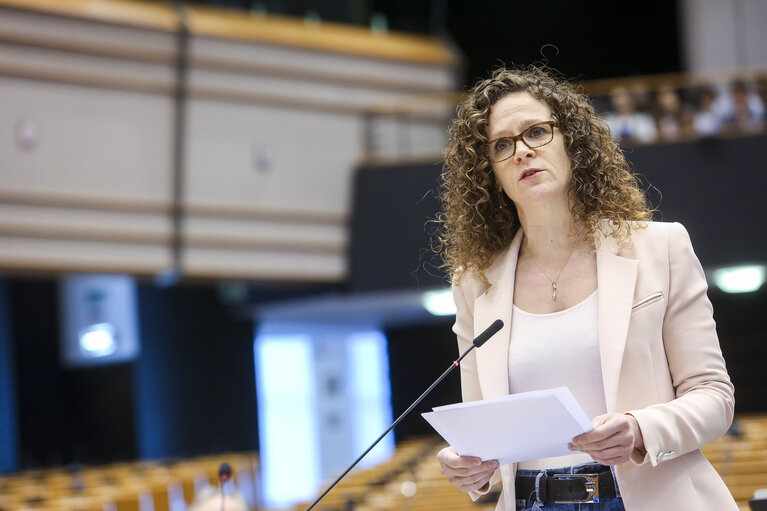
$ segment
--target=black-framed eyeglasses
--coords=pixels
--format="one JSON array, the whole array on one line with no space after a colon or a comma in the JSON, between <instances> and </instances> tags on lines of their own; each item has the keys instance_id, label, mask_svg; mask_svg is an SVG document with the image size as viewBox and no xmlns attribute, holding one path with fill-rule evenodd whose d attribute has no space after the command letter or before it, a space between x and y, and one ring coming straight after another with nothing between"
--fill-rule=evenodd
<instances>
[{"instance_id":1,"label":"black-framed eyeglasses","mask_svg":"<svg viewBox=\"0 0 767 511\"><path fill-rule=\"evenodd\" d=\"M554 133L554 128L558 126L556 121L544 121L530 126L521 133L515 136L503 137L498 138L491 141L486 144L486 150L488 158L493 162L500 162L508 159L515 155L517 142L521 139L528 148L533 149L550 143L553 139Z\"/></svg>"}]
</instances>

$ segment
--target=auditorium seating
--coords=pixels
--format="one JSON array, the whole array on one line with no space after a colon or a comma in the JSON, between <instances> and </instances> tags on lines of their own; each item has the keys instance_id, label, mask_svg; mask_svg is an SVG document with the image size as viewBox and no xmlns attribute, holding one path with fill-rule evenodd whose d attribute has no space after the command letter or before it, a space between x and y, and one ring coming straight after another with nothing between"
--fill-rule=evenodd
<instances>
[{"instance_id":1,"label":"auditorium seating","mask_svg":"<svg viewBox=\"0 0 767 511\"><path fill-rule=\"evenodd\" d=\"M35 511L173 511L179 507L172 504L182 498L187 505L193 500L195 489L208 484L216 484L218 467L223 460L233 465L235 484L249 502L258 502L257 488L258 460L256 453L225 453L219 455L180 460L129 462L98 466L57 468L27 471L0 477L0 511L30 510ZM372 468L354 471L329 493L315 509L326 511L384 511L406 509L413 511L441 510L452 511L492 511L497 493L476 503L451 485L441 473L435 454L445 444L439 437L427 436L408 439L399 444L391 459ZM767 488L767 415L744 415L738 417L730 434L704 447L704 453L724 479L742 511L749 510L748 501L757 489ZM310 504L306 502L295 506L293 511L303 511Z\"/></svg>"},{"instance_id":2,"label":"auditorium seating","mask_svg":"<svg viewBox=\"0 0 767 511\"><path fill-rule=\"evenodd\" d=\"M761 488L767 488L767 415L745 415L737 418L731 433L704 447L703 451L723 478L742 510L749 509L748 500L753 497L754 491Z\"/></svg>"},{"instance_id":3,"label":"auditorium seating","mask_svg":"<svg viewBox=\"0 0 767 511\"><path fill-rule=\"evenodd\" d=\"M408 441L400 445L391 460L384 464L368 470L354 473L330 492L315 509L326 511L343 511L353 509L357 511L385 511L405 509L414 511L429 510L468 511L492 511L497 495L488 496L487 500L474 503L461 491L453 487L441 473L435 454L444 446L442 439L427 437ZM748 500L753 497L755 489L767 488L767 415L747 415L737 418L733 432L706 446L703 451L723 478L736 500L741 511L749 510ZM310 503L303 503L294 507L294 511L303 511Z\"/></svg>"},{"instance_id":4,"label":"auditorium seating","mask_svg":"<svg viewBox=\"0 0 767 511\"><path fill-rule=\"evenodd\" d=\"M437 509L451 511L489 511L495 508L494 501L475 504L461 491L455 488L441 475L439 465L436 459L436 452L443 447L443 441L439 438L430 436L410 439L400 444L392 458L385 463L364 471L355 472L337 486L319 503L315 509L327 511L343 511L353 509L357 511L376 511L408 509L414 511ZM302 503L295 506L294 511L302 511L308 507L309 503Z\"/></svg>"},{"instance_id":5,"label":"auditorium seating","mask_svg":"<svg viewBox=\"0 0 767 511\"><path fill-rule=\"evenodd\" d=\"M258 473L258 459L255 453L225 453L219 455L180 460L129 462L98 466L55 468L40 470L31 470L16 474L0 477L0 511L30 510L41 511L170 511L185 508L177 505L181 498L187 505L192 502L196 488L210 484L217 484L217 472L221 462L226 461L232 465L234 483L247 501L257 502L256 487L254 475Z\"/></svg>"}]
</instances>

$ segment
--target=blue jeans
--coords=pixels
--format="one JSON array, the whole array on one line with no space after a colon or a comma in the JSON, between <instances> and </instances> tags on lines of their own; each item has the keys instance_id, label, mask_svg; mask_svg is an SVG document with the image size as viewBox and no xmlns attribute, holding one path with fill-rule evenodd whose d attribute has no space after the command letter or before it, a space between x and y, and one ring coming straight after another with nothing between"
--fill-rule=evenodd
<instances>
[{"instance_id":1,"label":"blue jeans","mask_svg":"<svg viewBox=\"0 0 767 511\"><path fill-rule=\"evenodd\" d=\"M545 502L537 507L533 507L536 501L535 494L529 496L525 500L516 499L516 511L536 509L542 511L626 511L618 489L616 479L616 494L619 496L601 496L598 503L563 503ZM597 473L603 471L605 467L597 463L587 463L570 467L547 469L545 471L547 475L556 474L560 474ZM540 471L534 470L518 470L516 475L536 477Z\"/></svg>"}]
</instances>

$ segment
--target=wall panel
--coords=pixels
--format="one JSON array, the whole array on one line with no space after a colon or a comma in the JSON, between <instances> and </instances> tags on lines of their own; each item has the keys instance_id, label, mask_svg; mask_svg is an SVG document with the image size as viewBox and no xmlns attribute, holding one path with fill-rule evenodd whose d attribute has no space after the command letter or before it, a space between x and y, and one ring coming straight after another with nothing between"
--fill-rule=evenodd
<instances>
[{"instance_id":1,"label":"wall panel","mask_svg":"<svg viewBox=\"0 0 767 511\"><path fill-rule=\"evenodd\" d=\"M189 36L187 81L180 83L176 67L177 22L171 6L128 1L78 0L56 5L40 0L0 0L0 124L10 128L0 145L0 269L59 271L123 271L142 274L163 271L179 260L181 274L188 277L340 282L346 278L351 175L368 148L364 142L369 111L410 95L442 93L454 89L454 59L444 45L435 39L397 34L374 34L368 30L329 23L315 26L285 17L256 17L209 8L188 7ZM404 128L417 132L418 146L434 150L444 142L444 119ZM403 151L396 139L380 138L376 148L384 155ZM174 192L175 170L180 168L180 196ZM393 131L411 121L394 118ZM180 133L181 153L174 152Z\"/></svg>"}]
</instances>

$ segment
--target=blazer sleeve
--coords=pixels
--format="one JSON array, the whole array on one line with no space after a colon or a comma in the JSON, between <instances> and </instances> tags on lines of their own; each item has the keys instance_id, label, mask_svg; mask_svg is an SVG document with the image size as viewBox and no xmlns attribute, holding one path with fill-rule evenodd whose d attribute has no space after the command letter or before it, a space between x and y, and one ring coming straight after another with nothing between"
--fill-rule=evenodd
<instances>
[{"instance_id":1,"label":"blazer sleeve","mask_svg":"<svg viewBox=\"0 0 767 511\"><path fill-rule=\"evenodd\" d=\"M452 289L453 296L456 306L456 319L453 327L453 331L457 337L459 355L471 346L474 335L474 298L471 289L473 284L468 274L464 273L459 281L454 282ZM476 355L474 349L462 361L460 365L462 398L464 402L482 400L482 395L477 370Z\"/></svg>"},{"instance_id":2,"label":"blazer sleeve","mask_svg":"<svg viewBox=\"0 0 767 511\"><path fill-rule=\"evenodd\" d=\"M456 306L456 320L452 329L457 337L459 354L471 346L474 335L474 316L473 312L474 300L473 288L477 285L466 272L465 272L461 279L453 283L452 290L453 296ZM482 396L477 369L475 349L461 361L460 367L462 399L464 402L481 400ZM488 493L491 487L501 482L501 475L500 470L496 470L489 483L479 490L468 492L473 501Z\"/></svg>"},{"instance_id":3,"label":"blazer sleeve","mask_svg":"<svg viewBox=\"0 0 767 511\"><path fill-rule=\"evenodd\" d=\"M683 226L675 223L669 228L668 251L669 274L668 303L662 330L663 342L676 398L671 401L628 412L636 418L642 432L646 453L635 452L632 461L637 464L649 463L654 466L697 449L723 435L731 425L734 409L734 389L728 375L716 332L712 306L707 297L707 285L704 272L693 250L689 235Z\"/></svg>"}]
</instances>

